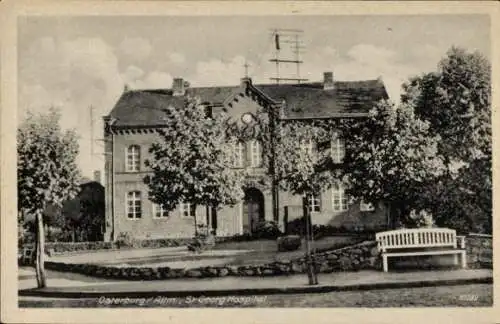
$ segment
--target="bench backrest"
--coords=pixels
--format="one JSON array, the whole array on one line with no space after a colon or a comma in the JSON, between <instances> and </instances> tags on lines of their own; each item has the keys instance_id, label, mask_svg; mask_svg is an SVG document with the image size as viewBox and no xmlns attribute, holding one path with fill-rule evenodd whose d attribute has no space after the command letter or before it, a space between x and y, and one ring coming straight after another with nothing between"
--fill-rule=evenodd
<instances>
[{"instance_id":1,"label":"bench backrest","mask_svg":"<svg viewBox=\"0 0 500 324\"><path fill-rule=\"evenodd\" d=\"M450 247L457 248L457 244L456 231L448 228L419 228L417 229L402 229L380 232L376 234L376 239L379 251L384 251L387 249L408 248L431 247Z\"/></svg>"}]
</instances>

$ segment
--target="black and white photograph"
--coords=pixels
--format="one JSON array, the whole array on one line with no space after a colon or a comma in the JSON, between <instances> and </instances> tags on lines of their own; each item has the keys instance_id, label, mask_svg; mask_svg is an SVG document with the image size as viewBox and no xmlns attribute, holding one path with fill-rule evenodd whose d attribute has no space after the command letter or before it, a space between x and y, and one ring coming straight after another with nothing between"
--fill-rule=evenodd
<instances>
[{"instance_id":1,"label":"black and white photograph","mask_svg":"<svg viewBox=\"0 0 500 324\"><path fill-rule=\"evenodd\" d=\"M113 14L77 11L41 14L28 10L15 13L14 46L2 51L2 99L17 105L2 107L2 142L2 223L3 235L9 234L9 245L2 244L2 268L8 263L15 308L21 311L60 309L111 309L119 313L125 309L277 309L308 308L336 309L414 309L425 313L428 308L484 311L484 315L493 311L493 198L492 67L499 54L493 51L495 2L480 2L471 8L443 13L407 9L398 13L361 11L341 12L340 4L321 10L270 2L266 14L251 9L253 4L265 9L266 2L243 4L232 15L227 2L220 14L215 3L162 3L162 7L123 1L131 11ZM8 146L11 170L3 167ZM17 256L4 262L4 249Z\"/></svg>"}]
</instances>

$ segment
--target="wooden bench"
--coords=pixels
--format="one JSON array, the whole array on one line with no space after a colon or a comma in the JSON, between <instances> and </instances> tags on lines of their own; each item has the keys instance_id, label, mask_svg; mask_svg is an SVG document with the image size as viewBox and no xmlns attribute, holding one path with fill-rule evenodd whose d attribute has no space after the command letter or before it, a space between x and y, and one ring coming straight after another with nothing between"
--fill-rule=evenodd
<instances>
[{"instance_id":1,"label":"wooden bench","mask_svg":"<svg viewBox=\"0 0 500 324\"><path fill-rule=\"evenodd\" d=\"M376 234L377 247L381 254L383 262L383 271L388 272L388 257L414 256L437 255L455 255L453 264L458 265L458 255L461 254L461 264L462 268L466 268L467 264L466 262L465 237L456 235L456 231L451 229L443 228L421 228L417 229L402 229L380 232Z\"/></svg>"}]
</instances>

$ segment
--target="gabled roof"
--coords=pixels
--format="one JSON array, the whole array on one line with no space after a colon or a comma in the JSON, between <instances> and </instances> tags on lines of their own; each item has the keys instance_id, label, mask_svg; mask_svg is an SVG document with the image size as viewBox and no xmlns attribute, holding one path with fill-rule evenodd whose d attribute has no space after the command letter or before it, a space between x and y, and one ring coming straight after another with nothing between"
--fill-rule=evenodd
<instances>
[{"instance_id":1,"label":"gabled roof","mask_svg":"<svg viewBox=\"0 0 500 324\"><path fill-rule=\"evenodd\" d=\"M246 89L244 84L238 86L204 87L188 88L185 94L201 98L202 102L214 105L222 105L236 93L246 91L254 91L265 100L270 100L277 104L284 103L283 112L285 118L327 118L342 115L354 115L368 112L378 100L389 98L381 79L362 81L338 81L334 83L334 90L323 90L323 83L285 84L272 84L252 85L250 80L246 84ZM161 125L165 124L164 111L168 106L180 107L184 105L185 96L172 96L172 89L159 90L134 90L124 92L110 113L110 117L115 119L114 126L120 126L124 127Z\"/></svg>"}]
</instances>

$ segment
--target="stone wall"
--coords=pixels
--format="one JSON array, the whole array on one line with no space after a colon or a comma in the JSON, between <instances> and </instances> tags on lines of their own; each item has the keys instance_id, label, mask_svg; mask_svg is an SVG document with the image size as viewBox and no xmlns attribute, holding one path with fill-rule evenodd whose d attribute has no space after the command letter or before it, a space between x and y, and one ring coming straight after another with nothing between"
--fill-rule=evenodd
<instances>
[{"instance_id":1,"label":"stone wall","mask_svg":"<svg viewBox=\"0 0 500 324\"><path fill-rule=\"evenodd\" d=\"M80 273L92 276L126 280L158 280L178 278L199 278L233 276L274 276L298 274L306 272L307 266L305 257L296 259L264 264L237 266L215 266L187 269L174 269L167 267L120 267L80 264L68 264L60 262L46 262L46 268L51 270ZM381 270L381 258L374 241L365 241L361 243L335 250L328 251L315 254L315 265L317 273L328 273L342 271L356 271L368 269ZM490 267L492 263L492 237L472 235L466 238L466 243L468 264L470 268L483 267ZM446 265L441 262L436 263L429 259L417 261L405 258L407 265L432 269L433 265ZM394 269L391 264L390 269Z\"/></svg>"},{"instance_id":2,"label":"stone wall","mask_svg":"<svg viewBox=\"0 0 500 324\"><path fill-rule=\"evenodd\" d=\"M491 235L474 234L469 234L466 238L467 264L469 268L492 268L493 251L493 244Z\"/></svg>"},{"instance_id":3,"label":"stone wall","mask_svg":"<svg viewBox=\"0 0 500 324\"><path fill-rule=\"evenodd\" d=\"M174 269L167 267L127 267L81 264L71 264L60 262L45 262L46 269L59 271L79 273L91 276L127 280L157 280L179 278L198 278L232 276L276 276L306 273L307 265L304 257L299 259L255 265L233 266L215 266L187 269ZM368 241L362 243L336 250L315 254L315 261L316 271L320 273L327 273L337 271L357 271L363 269L372 269L381 268L375 242Z\"/></svg>"}]
</instances>

